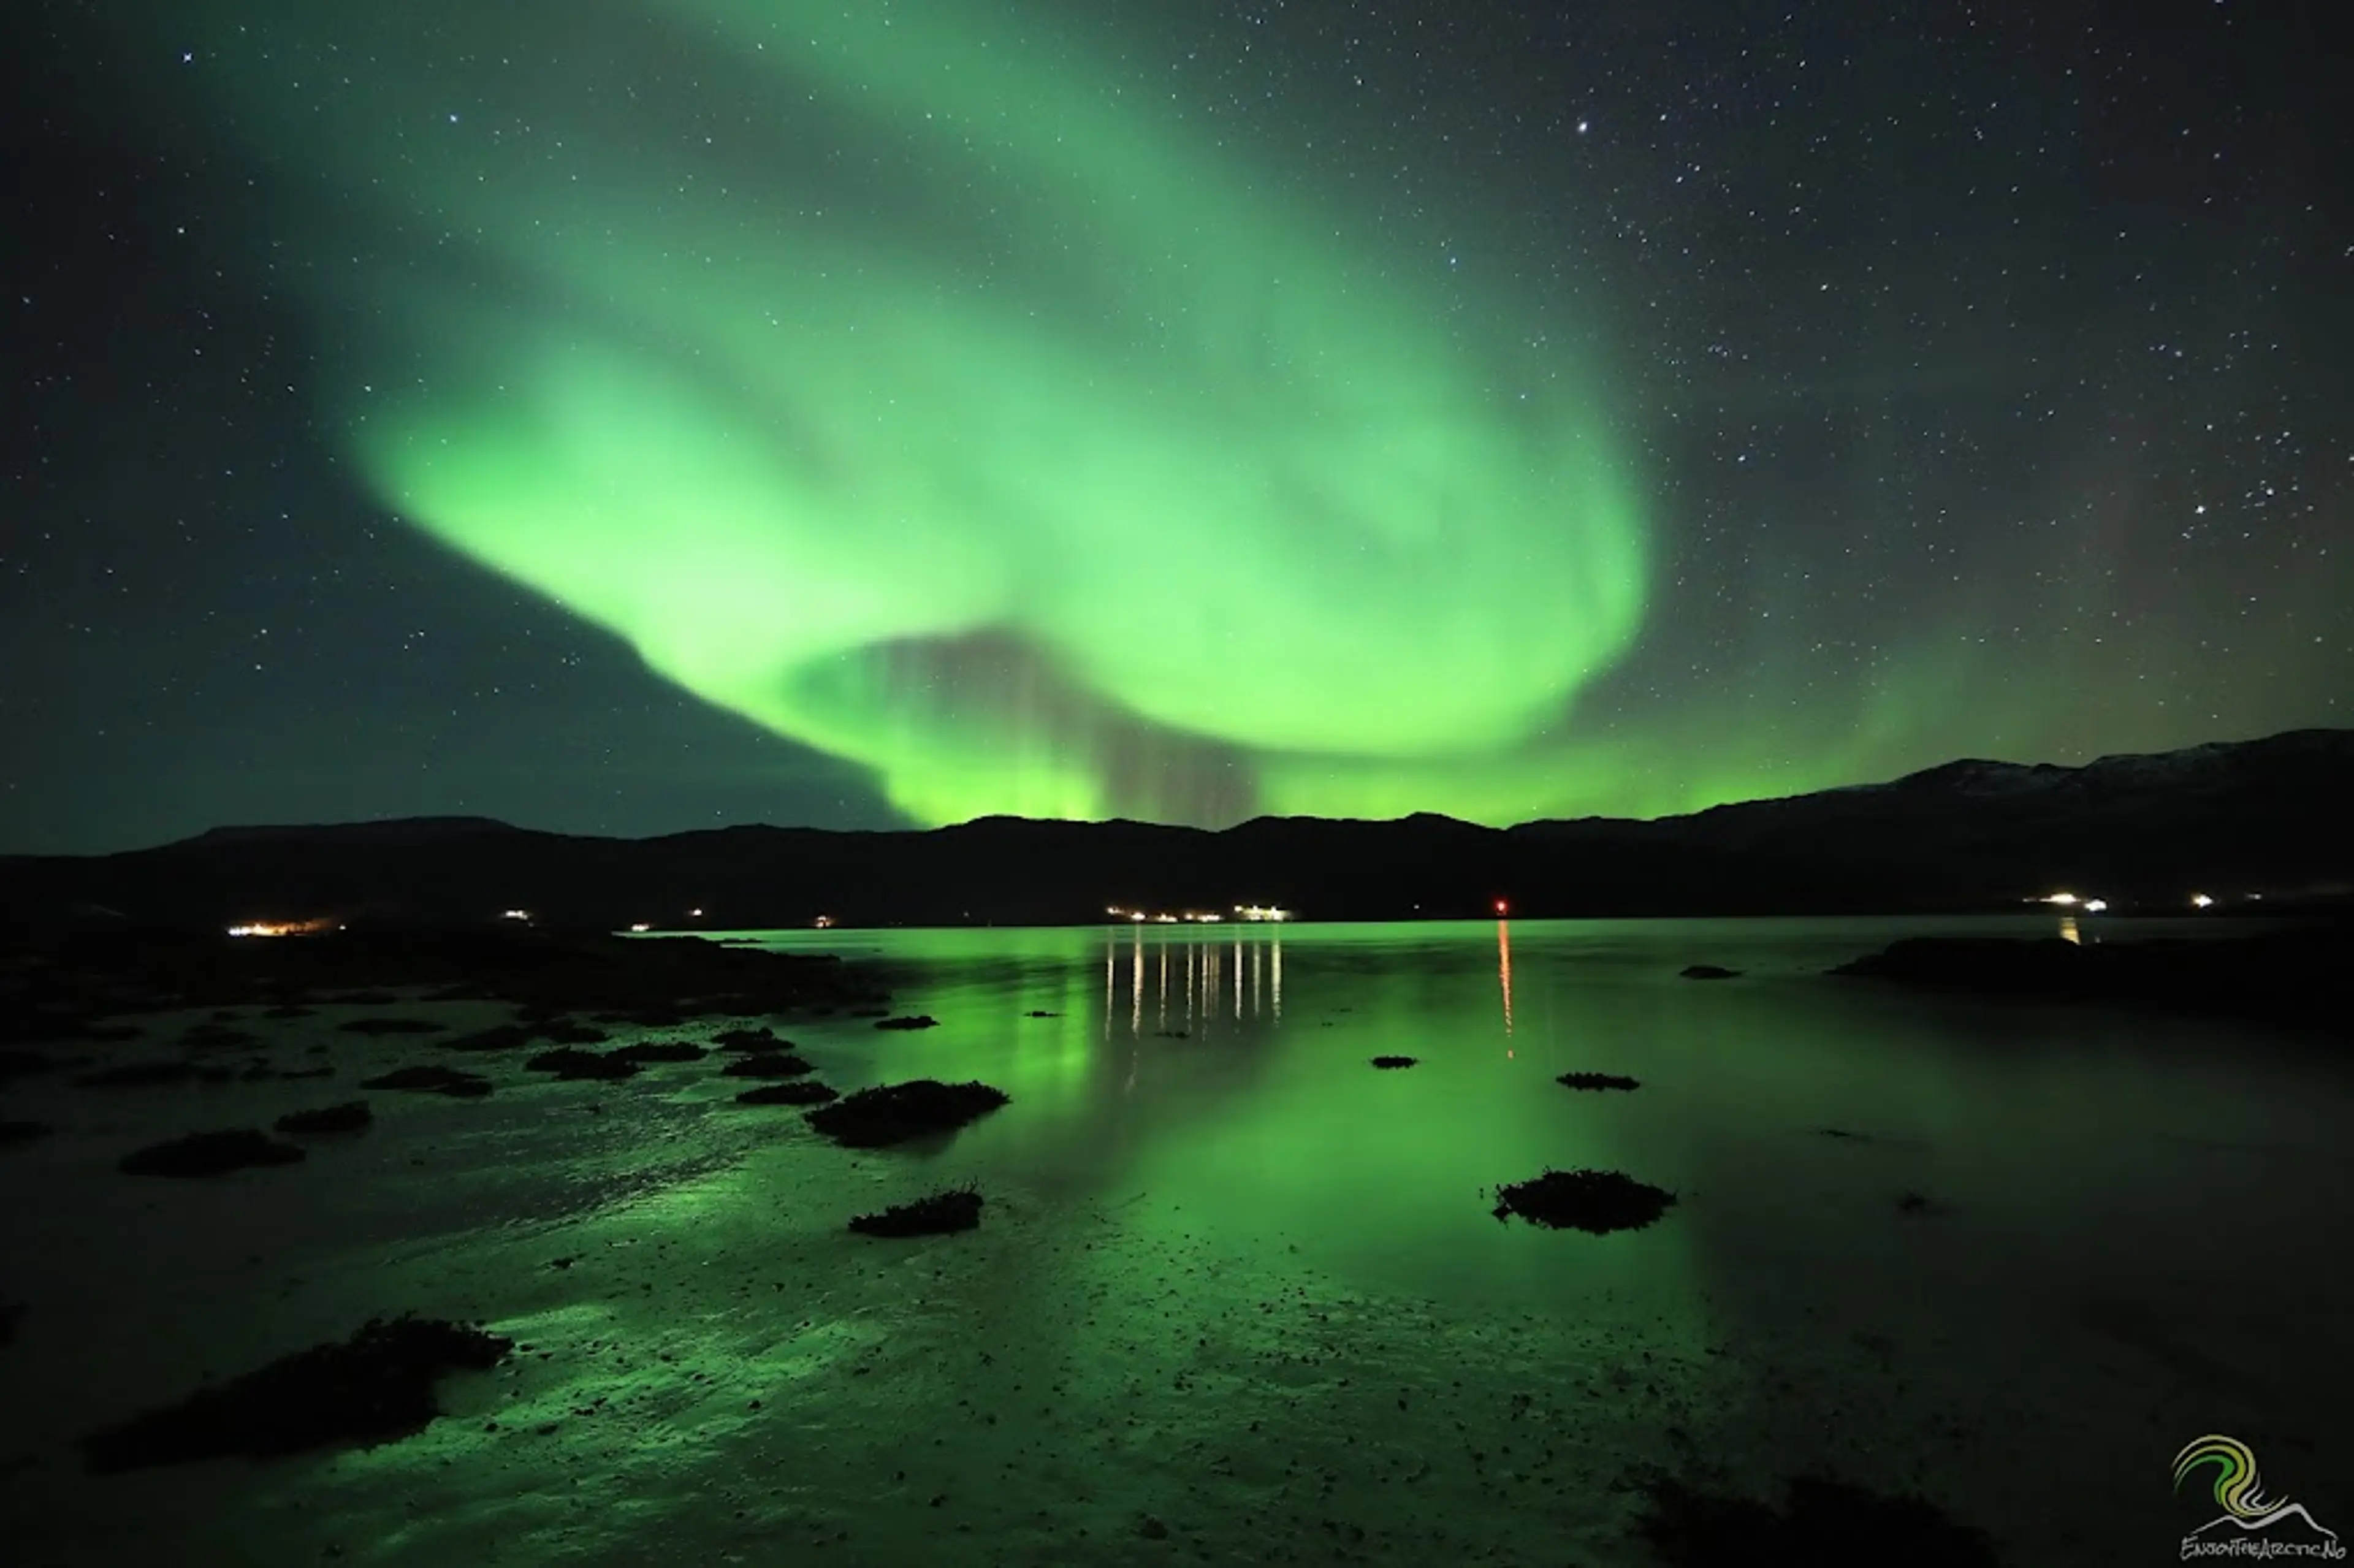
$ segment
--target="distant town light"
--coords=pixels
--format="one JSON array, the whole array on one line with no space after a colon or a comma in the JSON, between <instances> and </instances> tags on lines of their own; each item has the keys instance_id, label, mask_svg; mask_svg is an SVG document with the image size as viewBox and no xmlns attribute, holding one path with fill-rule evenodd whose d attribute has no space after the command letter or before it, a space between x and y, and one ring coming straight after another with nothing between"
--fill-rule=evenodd
<instances>
[{"instance_id":1,"label":"distant town light","mask_svg":"<svg viewBox=\"0 0 2354 1568\"><path fill-rule=\"evenodd\" d=\"M2213 906L2215 900L2211 896L2202 893L2193 895L2190 901L2193 907L2200 909L2208 908Z\"/></svg>"},{"instance_id":2,"label":"distant town light","mask_svg":"<svg viewBox=\"0 0 2354 1568\"><path fill-rule=\"evenodd\" d=\"M1235 914L1246 922L1260 923L1283 922L1293 918L1290 911L1272 906L1239 906L1235 908Z\"/></svg>"},{"instance_id":3,"label":"distant town light","mask_svg":"<svg viewBox=\"0 0 2354 1568\"><path fill-rule=\"evenodd\" d=\"M652 929L651 925L646 922L637 922L631 925L630 931L635 934L642 934L648 932Z\"/></svg>"},{"instance_id":4,"label":"distant town light","mask_svg":"<svg viewBox=\"0 0 2354 1568\"><path fill-rule=\"evenodd\" d=\"M2041 901L2052 905L2063 906L2073 906L2081 902L2075 894L2062 891L2047 896Z\"/></svg>"},{"instance_id":5,"label":"distant town light","mask_svg":"<svg viewBox=\"0 0 2354 1568\"><path fill-rule=\"evenodd\" d=\"M829 929L833 927L835 924L833 917L829 915L821 915L816 916L813 925L815 929Z\"/></svg>"},{"instance_id":6,"label":"distant town light","mask_svg":"<svg viewBox=\"0 0 2354 1568\"><path fill-rule=\"evenodd\" d=\"M688 910L689 918L701 918L704 915L704 911L700 906Z\"/></svg>"},{"instance_id":7,"label":"distant town light","mask_svg":"<svg viewBox=\"0 0 2354 1568\"><path fill-rule=\"evenodd\" d=\"M1499 899L1494 902L1494 911L1500 917L1508 915L1508 902L1502 899Z\"/></svg>"},{"instance_id":8,"label":"distant town light","mask_svg":"<svg viewBox=\"0 0 2354 1568\"><path fill-rule=\"evenodd\" d=\"M2084 901L2082 906L2088 913L2104 913L2108 907L2107 901L2098 898L2091 898Z\"/></svg>"},{"instance_id":9,"label":"distant town light","mask_svg":"<svg viewBox=\"0 0 2354 1568\"><path fill-rule=\"evenodd\" d=\"M528 922L532 917L528 911L518 908L511 908L501 912L504 918L515 921Z\"/></svg>"},{"instance_id":10,"label":"distant town light","mask_svg":"<svg viewBox=\"0 0 2354 1568\"><path fill-rule=\"evenodd\" d=\"M305 921L280 922L254 922L227 927L227 934L234 938L279 938L319 934L332 929L338 930L345 928L338 923L324 918Z\"/></svg>"}]
</instances>

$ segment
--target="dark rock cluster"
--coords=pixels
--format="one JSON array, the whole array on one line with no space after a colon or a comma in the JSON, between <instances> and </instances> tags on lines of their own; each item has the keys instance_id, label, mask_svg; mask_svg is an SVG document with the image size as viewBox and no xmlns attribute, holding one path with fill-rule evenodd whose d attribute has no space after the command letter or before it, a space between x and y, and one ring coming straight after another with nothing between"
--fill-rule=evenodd
<instances>
[{"instance_id":1,"label":"dark rock cluster","mask_svg":"<svg viewBox=\"0 0 2354 1568\"><path fill-rule=\"evenodd\" d=\"M384 1441L415 1434L440 1414L434 1384L446 1372L492 1369L512 1350L512 1340L463 1324L404 1317L370 1321L345 1342L316 1346L86 1437L81 1441L88 1469L99 1475L232 1457L268 1458L345 1444Z\"/></svg>"}]
</instances>

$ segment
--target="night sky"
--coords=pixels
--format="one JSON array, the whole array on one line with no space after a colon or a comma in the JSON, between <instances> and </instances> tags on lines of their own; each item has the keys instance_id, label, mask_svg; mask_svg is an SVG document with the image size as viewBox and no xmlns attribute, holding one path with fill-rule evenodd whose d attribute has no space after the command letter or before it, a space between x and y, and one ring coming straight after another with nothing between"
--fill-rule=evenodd
<instances>
[{"instance_id":1,"label":"night sky","mask_svg":"<svg viewBox=\"0 0 2354 1568\"><path fill-rule=\"evenodd\" d=\"M0 21L0 853L119 850L230 823L473 813L560 831L640 835L748 821L870 828L1008 812L1228 823L1254 815L1643 816L1892 776L1962 755L2066 762L2354 719L2354 115L2322 4L1769 5L974 0L14 0Z\"/></svg>"}]
</instances>

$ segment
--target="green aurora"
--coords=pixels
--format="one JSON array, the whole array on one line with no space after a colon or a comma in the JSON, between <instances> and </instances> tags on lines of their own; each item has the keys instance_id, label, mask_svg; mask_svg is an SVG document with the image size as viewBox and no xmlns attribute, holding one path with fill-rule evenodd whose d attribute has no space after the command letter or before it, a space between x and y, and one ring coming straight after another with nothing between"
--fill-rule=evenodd
<instances>
[{"instance_id":1,"label":"green aurora","mask_svg":"<svg viewBox=\"0 0 2354 1568\"><path fill-rule=\"evenodd\" d=\"M611 26L578 46L546 23L463 17L483 79L434 90L497 112L419 117L431 71L415 19L339 24L336 51L374 65L346 93L240 92L240 122L292 153L326 151L324 175L408 243L323 291L322 314L361 344L334 416L372 488L419 528L626 640L662 676L778 734L872 768L896 807L930 823L989 813L1225 822L1255 813L1386 815L1429 809L1499 822L1576 806L1593 780L1564 765L1578 691L1628 651L1644 620L1648 551L1641 484L1607 437L1605 376L1514 327L1519 303L1490 291L1474 308L1426 286L1337 200L1304 201L1211 137L1124 93L1110 65L945 4L875 9L676 0L631 26L699 39L711 79L672 99L614 78ZM740 181L715 185L660 150L723 134L740 148ZM272 26L298 36L308 18L291 5Z\"/></svg>"}]
</instances>

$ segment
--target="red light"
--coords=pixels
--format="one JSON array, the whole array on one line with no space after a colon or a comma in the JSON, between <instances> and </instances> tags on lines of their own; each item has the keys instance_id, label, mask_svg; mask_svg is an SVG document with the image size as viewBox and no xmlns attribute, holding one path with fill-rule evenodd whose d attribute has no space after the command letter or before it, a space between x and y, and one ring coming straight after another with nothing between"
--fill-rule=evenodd
<instances>
[{"instance_id":1,"label":"red light","mask_svg":"<svg viewBox=\"0 0 2354 1568\"><path fill-rule=\"evenodd\" d=\"M1494 906L1495 911L1500 916L1508 913L1508 907L1506 900L1498 899Z\"/></svg>"}]
</instances>

